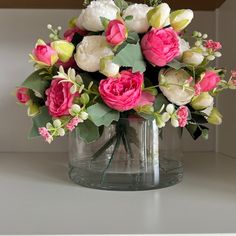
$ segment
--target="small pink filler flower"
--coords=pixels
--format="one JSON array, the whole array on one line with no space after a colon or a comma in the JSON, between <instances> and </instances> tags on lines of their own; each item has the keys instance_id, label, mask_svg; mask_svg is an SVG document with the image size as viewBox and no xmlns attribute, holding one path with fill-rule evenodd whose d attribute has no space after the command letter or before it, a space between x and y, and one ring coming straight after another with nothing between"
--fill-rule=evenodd
<instances>
[{"instance_id":1,"label":"small pink filler flower","mask_svg":"<svg viewBox=\"0 0 236 236\"><path fill-rule=\"evenodd\" d=\"M187 125L188 116L189 116L188 108L185 106L181 106L177 111L178 120L179 124L179 126L183 128L184 127Z\"/></svg>"},{"instance_id":2,"label":"small pink filler flower","mask_svg":"<svg viewBox=\"0 0 236 236\"><path fill-rule=\"evenodd\" d=\"M66 126L69 131L73 131L78 124L82 122L83 122L83 120L77 117L75 117L66 125L68 126Z\"/></svg>"},{"instance_id":3,"label":"small pink filler flower","mask_svg":"<svg viewBox=\"0 0 236 236\"><path fill-rule=\"evenodd\" d=\"M44 140L50 144L53 140L53 137L52 136L47 129L48 128L42 127L41 126L38 130L39 134L44 138Z\"/></svg>"},{"instance_id":4,"label":"small pink filler flower","mask_svg":"<svg viewBox=\"0 0 236 236\"><path fill-rule=\"evenodd\" d=\"M222 47L222 46L220 42L216 42L212 40L208 40L205 44L204 46L209 49L212 49L213 51L217 51L223 48Z\"/></svg>"}]
</instances>

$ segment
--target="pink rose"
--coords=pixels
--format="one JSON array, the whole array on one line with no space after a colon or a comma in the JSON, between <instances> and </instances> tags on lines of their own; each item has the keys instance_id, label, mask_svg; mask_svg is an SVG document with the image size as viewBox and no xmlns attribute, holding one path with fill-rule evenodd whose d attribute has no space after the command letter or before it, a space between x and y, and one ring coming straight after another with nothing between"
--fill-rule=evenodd
<instances>
[{"instance_id":1,"label":"pink rose","mask_svg":"<svg viewBox=\"0 0 236 236\"><path fill-rule=\"evenodd\" d=\"M200 91L203 92L207 92L211 91L217 87L217 85L221 80L217 73L216 73L213 71L209 71L205 73L202 79L198 82L196 86L200 87Z\"/></svg>"},{"instance_id":2,"label":"pink rose","mask_svg":"<svg viewBox=\"0 0 236 236\"><path fill-rule=\"evenodd\" d=\"M184 127L187 125L188 116L189 116L188 108L185 106L181 106L177 111L178 120L179 124L179 126L183 128Z\"/></svg>"},{"instance_id":3,"label":"pink rose","mask_svg":"<svg viewBox=\"0 0 236 236\"><path fill-rule=\"evenodd\" d=\"M171 28L167 28L165 29L157 30L159 29L152 29L151 31L144 35L144 36L141 42L141 45L143 53L146 58L150 63L160 67L162 67L166 65L174 59L175 57L179 56L180 52L179 46L179 41L177 33Z\"/></svg>"},{"instance_id":4,"label":"pink rose","mask_svg":"<svg viewBox=\"0 0 236 236\"><path fill-rule=\"evenodd\" d=\"M217 51L223 48L222 47L222 46L220 42L216 42L212 40L208 40L205 44L204 46L209 49L212 49L213 51Z\"/></svg>"},{"instance_id":5,"label":"pink rose","mask_svg":"<svg viewBox=\"0 0 236 236\"><path fill-rule=\"evenodd\" d=\"M64 39L68 41L69 42L71 42L72 41L75 34L77 33L82 36L86 36L88 33L87 31L83 30L82 30L78 27L73 27L75 28L68 29L64 34Z\"/></svg>"},{"instance_id":6,"label":"pink rose","mask_svg":"<svg viewBox=\"0 0 236 236\"><path fill-rule=\"evenodd\" d=\"M72 94L70 93L70 89L72 86L72 84L68 82L59 82L63 79L58 78L53 80L52 81L51 86L46 91L47 98L46 102L46 106L47 106L49 110L49 114L54 117L60 117L65 115L69 115L69 109L71 108L74 98L79 95L77 94Z\"/></svg>"},{"instance_id":7,"label":"pink rose","mask_svg":"<svg viewBox=\"0 0 236 236\"><path fill-rule=\"evenodd\" d=\"M151 94L148 92L142 92L141 96L138 102L138 105L137 106L139 107L147 105L153 105L153 104L155 100L155 96Z\"/></svg>"},{"instance_id":8,"label":"pink rose","mask_svg":"<svg viewBox=\"0 0 236 236\"><path fill-rule=\"evenodd\" d=\"M129 70L125 70L120 73L120 77L119 78L115 78L109 77L106 79L100 81L99 90L101 96L104 102L105 103L111 108L115 110L122 111L126 111L132 109L137 106L141 96L143 79L143 74L139 73L140 72L133 73Z\"/></svg>"},{"instance_id":9,"label":"pink rose","mask_svg":"<svg viewBox=\"0 0 236 236\"><path fill-rule=\"evenodd\" d=\"M127 33L126 28L124 24L124 23L119 20L111 20L108 25L105 34L107 42L111 44L112 45L116 45L120 44L124 41L125 41L127 37Z\"/></svg>"},{"instance_id":10,"label":"pink rose","mask_svg":"<svg viewBox=\"0 0 236 236\"><path fill-rule=\"evenodd\" d=\"M51 66L55 64L57 62L58 58L57 52L52 48L49 46L45 44L40 44L42 45L36 45L36 46L33 51L34 57L36 61L40 62L49 66Z\"/></svg>"},{"instance_id":11,"label":"pink rose","mask_svg":"<svg viewBox=\"0 0 236 236\"><path fill-rule=\"evenodd\" d=\"M18 88L16 92L16 96L19 102L23 104L26 104L30 99L30 97L28 93L28 89L26 88L20 87L22 88Z\"/></svg>"}]
</instances>

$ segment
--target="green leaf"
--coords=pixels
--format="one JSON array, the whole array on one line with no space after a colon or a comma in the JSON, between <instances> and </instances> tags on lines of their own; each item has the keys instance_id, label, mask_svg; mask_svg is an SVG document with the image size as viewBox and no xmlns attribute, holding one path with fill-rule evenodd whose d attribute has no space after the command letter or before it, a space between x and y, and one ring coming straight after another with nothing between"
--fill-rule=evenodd
<instances>
[{"instance_id":1,"label":"green leaf","mask_svg":"<svg viewBox=\"0 0 236 236\"><path fill-rule=\"evenodd\" d=\"M169 104L168 100L166 98L163 94L157 94L156 99L154 103L154 107L155 111L159 111L163 106L164 104L165 106Z\"/></svg>"},{"instance_id":2,"label":"green leaf","mask_svg":"<svg viewBox=\"0 0 236 236\"><path fill-rule=\"evenodd\" d=\"M45 72L45 69L39 69L33 73L23 82L22 87L24 87L32 90L38 93L43 97L45 96L45 90L49 87L50 83L49 81L45 79L45 75L42 73Z\"/></svg>"},{"instance_id":3,"label":"green leaf","mask_svg":"<svg viewBox=\"0 0 236 236\"><path fill-rule=\"evenodd\" d=\"M118 121L120 117L120 113L117 111L111 109L105 105L100 103L95 104L87 108L87 111L89 115L90 120L97 126L103 126L103 125L107 127L114 121Z\"/></svg>"},{"instance_id":4,"label":"green leaf","mask_svg":"<svg viewBox=\"0 0 236 236\"><path fill-rule=\"evenodd\" d=\"M197 113L198 114L194 113L191 113L191 116L192 120L199 124L207 124L208 122L206 118L202 115Z\"/></svg>"},{"instance_id":5,"label":"green leaf","mask_svg":"<svg viewBox=\"0 0 236 236\"><path fill-rule=\"evenodd\" d=\"M30 132L29 137L30 138L36 137L39 136L38 129L38 128L43 127L45 127L47 123L52 121L52 119L48 112L48 108L45 106L40 108L40 113L36 116L32 118L33 124L33 126Z\"/></svg>"},{"instance_id":6,"label":"green leaf","mask_svg":"<svg viewBox=\"0 0 236 236\"><path fill-rule=\"evenodd\" d=\"M129 32L128 35L126 42L132 44L137 44L138 43L140 39L139 40L139 35L135 32Z\"/></svg>"},{"instance_id":7,"label":"green leaf","mask_svg":"<svg viewBox=\"0 0 236 236\"><path fill-rule=\"evenodd\" d=\"M106 29L109 23L109 19L104 17L99 16L101 17L100 18L101 22L105 29Z\"/></svg>"},{"instance_id":8,"label":"green leaf","mask_svg":"<svg viewBox=\"0 0 236 236\"><path fill-rule=\"evenodd\" d=\"M113 60L113 62L121 66L128 67L132 67L132 71L135 72L139 71L140 72L144 72L146 69L146 65L144 61L139 43L135 44L127 44L120 52L116 54Z\"/></svg>"},{"instance_id":9,"label":"green leaf","mask_svg":"<svg viewBox=\"0 0 236 236\"><path fill-rule=\"evenodd\" d=\"M119 8L122 13L128 6L128 3L126 1L122 0L114 0L115 5Z\"/></svg>"},{"instance_id":10,"label":"green leaf","mask_svg":"<svg viewBox=\"0 0 236 236\"><path fill-rule=\"evenodd\" d=\"M182 63L175 59L169 63L168 62L168 66L174 69L178 70L182 68L188 66L186 64Z\"/></svg>"},{"instance_id":11,"label":"green leaf","mask_svg":"<svg viewBox=\"0 0 236 236\"><path fill-rule=\"evenodd\" d=\"M131 15L127 15L129 16L126 16L124 20L127 21L129 21L133 19L133 16Z\"/></svg>"},{"instance_id":12,"label":"green leaf","mask_svg":"<svg viewBox=\"0 0 236 236\"><path fill-rule=\"evenodd\" d=\"M90 143L96 140L100 137L99 127L96 126L92 121L88 120L84 121L84 122L79 124L76 129L77 129L79 135L81 139L87 143Z\"/></svg>"}]
</instances>

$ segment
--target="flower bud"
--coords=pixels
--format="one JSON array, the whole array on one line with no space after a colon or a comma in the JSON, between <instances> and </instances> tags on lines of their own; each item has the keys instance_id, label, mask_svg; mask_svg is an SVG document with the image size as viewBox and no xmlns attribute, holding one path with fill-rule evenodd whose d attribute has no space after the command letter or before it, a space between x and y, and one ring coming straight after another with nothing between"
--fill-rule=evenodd
<instances>
[{"instance_id":1,"label":"flower bud","mask_svg":"<svg viewBox=\"0 0 236 236\"><path fill-rule=\"evenodd\" d=\"M88 104L90 99L88 94L87 93L83 93L80 97L80 102L84 105Z\"/></svg>"},{"instance_id":2,"label":"flower bud","mask_svg":"<svg viewBox=\"0 0 236 236\"><path fill-rule=\"evenodd\" d=\"M218 110L218 109L214 107L212 110L210 115L207 120L208 122L209 123L215 125L220 125L222 124L222 120L223 116L222 115Z\"/></svg>"},{"instance_id":3,"label":"flower bud","mask_svg":"<svg viewBox=\"0 0 236 236\"><path fill-rule=\"evenodd\" d=\"M191 102L191 106L196 110L203 110L211 106L214 101L213 97L209 94L209 93L206 92L202 93L198 96L196 96L193 98Z\"/></svg>"},{"instance_id":4,"label":"flower bud","mask_svg":"<svg viewBox=\"0 0 236 236\"><path fill-rule=\"evenodd\" d=\"M65 134L65 130L63 128L59 128L57 131L59 135L60 136L64 136Z\"/></svg>"},{"instance_id":5,"label":"flower bud","mask_svg":"<svg viewBox=\"0 0 236 236\"><path fill-rule=\"evenodd\" d=\"M147 14L147 18L150 25L155 28L160 29L164 27L167 20L169 18L171 9L170 8L168 4L164 3L163 3L150 10Z\"/></svg>"},{"instance_id":6,"label":"flower bud","mask_svg":"<svg viewBox=\"0 0 236 236\"><path fill-rule=\"evenodd\" d=\"M73 104L70 110L70 114L72 115L76 115L77 114L81 111L81 107L77 104Z\"/></svg>"},{"instance_id":7,"label":"flower bud","mask_svg":"<svg viewBox=\"0 0 236 236\"><path fill-rule=\"evenodd\" d=\"M194 66L198 66L203 62L204 58L204 56L200 53L190 50L183 52L183 63L188 64Z\"/></svg>"},{"instance_id":8,"label":"flower bud","mask_svg":"<svg viewBox=\"0 0 236 236\"><path fill-rule=\"evenodd\" d=\"M59 41L55 41L51 43L51 46L58 54L59 59L64 63L68 62L69 60L72 56L75 48L73 44L65 40L57 40Z\"/></svg>"},{"instance_id":9,"label":"flower bud","mask_svg":"<svg viewBox=\"0 0 236 236\"><path fill-rule=\"evenodd\" d=\"M83 111L83 112L80 113L79 116L82 120L87 120L88 118L88 113L87 113Z\"/></svg>"},{"instance_id":10,"label":"flower bud","mask_svg":"<svg viewBox=\"0 0 236 236\"><path fill-rule=\"evenodd\" d=\"M53 124L55 128L57 128L61 126L61 121L58 119L57 119L53 121Z\"/></svg>"},{"instance_id":11,"label":"flower bud","mask_svg":"<svg viewBox=\"0 0 236 236\"><path fill-rule=\"evenodd\" d=\"M120 66L112 62L112 60L113 56L107 56L109 57L105 57L100 60L100 73L101 73L108 77L116 77L119 73Z\"/></svg>"},{"instance_id":12,"label":"flower bud","mask_svg":"<svg viewBox=\"0 0 236 236\"><path fill-rule=\"evenodd\" d=\"M35 104L31 102L30 102L27 112L27 113L29 117L33 117L37 115L40 111L38 106Z\"/></svg>"},{"instance_id":13,"label":"flower bud","mask_svg":"<svg viewBox=\"0 0 236 236\"><path fill-rule=\"evenodd\" d=\"M170 21L171 25L175 31L179 32L185 29L191 22L194 16L193 11L189 9L184 9L182 10L178 10L171 13L170 17Z\"/></svg>"}]
</instances>

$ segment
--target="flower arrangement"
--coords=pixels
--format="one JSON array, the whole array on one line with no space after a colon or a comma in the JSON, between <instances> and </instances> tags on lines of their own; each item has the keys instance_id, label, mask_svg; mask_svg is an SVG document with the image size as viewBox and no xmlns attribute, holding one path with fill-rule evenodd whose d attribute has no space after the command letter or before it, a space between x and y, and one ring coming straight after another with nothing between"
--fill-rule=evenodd
<instances>
[{"instance_id":1,"label":"flower arrangement","mask_svg":"<svg viewBox=\"0 0 236 236\"><path fill-rule=\"evenodd\" d=\"M50 25L48 25L50 41L38 40L30 56L36 70L29 76L17 90L16 96L20 103L28 106L28 115L33 119L33 126L29 137L41 136L50 144L55 137L62 136L78 128L80 138L89 143L95 141L101 135L100 128L109 125L123 117L136 116L155 121L160 129L164 128L167 122L171 122L172 126L181 129L186 128L195 140L201 136L208 138L208 128L206 124L220 125L222 121L222 116L214 104L214 98L225 89L236 89L236 74L233 70L230 80L225 80L225 70L216 68L211 65L212 61L221 56L220 50L222 47L220 43L209 39L207 34L195 32L189 37L185 32L186 27L190 24L194 16L193 12L188 9L172 11L168 5L159 1L148 1L144 4L132 4L122 0L96 0L84 2L86 6L78 17L73 19L69 22L69 29L61 36L61 26L55 29ZM195 42L192 47L188 41L191 36Z\"/></svg>"}]
</instances>

